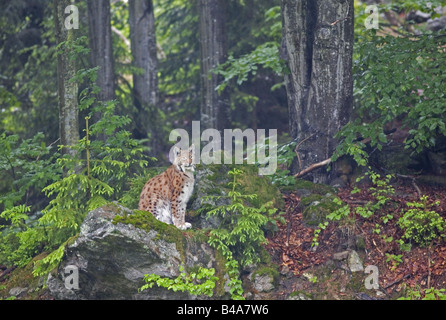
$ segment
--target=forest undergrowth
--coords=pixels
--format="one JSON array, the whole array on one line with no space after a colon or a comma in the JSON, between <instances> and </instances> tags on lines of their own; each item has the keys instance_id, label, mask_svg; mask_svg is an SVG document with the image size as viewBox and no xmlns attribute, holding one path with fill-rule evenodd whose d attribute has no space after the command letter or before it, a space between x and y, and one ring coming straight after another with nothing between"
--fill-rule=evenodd
<instances>
[{"instance_id":1,"label":"forest undergrowth","mask_svg":"<svg viewBox=\"0 0 446 320\"><path fill-rule=\"evenodd\" d=\"M347 235L355 240L352 248L362 253L364 266L373 265L378 267L380 289L385 291L388 296L404 296L408 289L421 293L420 298L424 296L434 288L440 290L446 287L446 245L440 234L428 243L418 243L413 239L407 239L408 229L403 227L403 216L417 205L423 206L418 193L414 187L401 181L398 185L394 185L394 194L388 197L388 205L380 212L375 212L372 216L365 218L356 212L355 208L366 206L376 200L372 190L365 188L359 192L351 192L356 188L348 187L339 189L337 195L348 208L350 213L347 217L339 221L329 223L319 234L317 247L313 245L316 228L305 223L300 203L300 198L295 191L284 195L286 224L279 225L279 232L268 238L267 249L271 256L276 257L281 268L286 268L298 276L302 275L313 267L323 264L333 258L334 254L346 249L343 242ZM426 204L419 210L426 212L435 212L441 217L443 224L446 213L446 196L443 188L424 185L419 187ZM423 239L429 238L424 234ZM426 210L431 207L432 211Z\"/></svg>"}]
</instances>

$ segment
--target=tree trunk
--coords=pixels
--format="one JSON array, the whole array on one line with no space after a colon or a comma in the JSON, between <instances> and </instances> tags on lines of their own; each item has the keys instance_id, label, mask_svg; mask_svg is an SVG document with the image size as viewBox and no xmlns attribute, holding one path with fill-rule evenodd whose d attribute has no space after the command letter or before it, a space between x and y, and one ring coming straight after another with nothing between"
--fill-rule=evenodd
<instances>
[{"instance_id":1,"label":"tree trunk","mask_svg":"<svg viewBox=\"0 0 446 320\"><path fill-rule=\"evenodd\" d=\"M212 128L222 130L230 126L230 111L226 88L219 96L215 89L222 78L210 71L225 61L227 57L225 25L225 10L226 0L199 0L200 24L201 60L201 94L202 98L201 105L201 127L205 129Z\"/></svg>"},{"instance_id":2,"label":"tree trunk","mask_svg":"<svg viewBox=\"0 0 446 320\"><path fill-rule=\"evenodd\" d=\"M333 137L347 121L352 110L353 98L352 64L353 42L353 27L354 11L353 0L282 0L283 32L283 47L286 51L284 56L288 63L290 73L285 76L289 108L291 136L300 144L298 150L300 167L295 171L301 171L313 164L330 158L338 143ZM333 177L329 177L324 169L319 169L311 173L314 182L326 183Z\"/></svg>"},{"instance_id":3,"label":"tree trunk","mask_svg":"<svg viewBox=\"0 0 446 320\"><path fill-rule=\"evenodd\" d=\"M114 63L112 47L111 15L110 10L110 4L109 0L87 0L90 44L91 53L90 54L92 67L99 67L96 85L100 88L100 92L97 95L98 102L103 102L113 100L115 99L114 82ZM100 118L100 114L98 112L93 120L96 121Z\"/></svg>"},{"instance_id":4,"label":"tree trunk","mask_svg":"<svg viewBox=\"0 0 446 320\"><path fill-rule=\"evenodd\" d=\"M67 29L65 26L65 8L71 4L71 0L53 0L56 36L58 45L65 42L61 47L61 51L58 57L57 65L58 67L57 74L58 72L59 123L60 144L66 146L72 146L78 143L79 139L79 127L78 116L79 112L78 105L78 86L77 82L68 82L76 75L76 64L75 59L70 59L71 51L68 44L75 39L75 29ZM67 147L62 149L62 154L68 154L75 155L76 151Z\"/></svg>"},{"instance_id":5,"label":"tree trunk","mask_svg":"<svg viewBox=\"0 0 446 320\"><path fill-rule=\"evenodd\" d=\"M153 152L157 152L156 148L159 144L159 139L154 129L157 117L158 91L157 68L157 52L155 30L155 21L152 0L129 0L129 16L131 47L133 58L134 66L138 68L142 69L142 73L138 72L133 74L133 84L134 104L138 111L136 130L136 136L142 138L147 138L148 134L152 137L150 143Z\"/></svg>"}]
</instances>

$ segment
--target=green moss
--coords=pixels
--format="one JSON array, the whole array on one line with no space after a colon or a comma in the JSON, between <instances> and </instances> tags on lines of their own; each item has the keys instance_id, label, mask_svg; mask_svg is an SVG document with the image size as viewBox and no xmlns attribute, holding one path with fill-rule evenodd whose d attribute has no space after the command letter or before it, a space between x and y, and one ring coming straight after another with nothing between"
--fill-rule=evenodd
<instances>
[{"instance_id":1,"label":"green moss","mask_svg":"<svg viewBox=\"0 0 446 320\"><path fill-rule=\"evenodd\" d=\"M131 224L138 228L139 228L148 232L152 230L157 231L157 237L168 242L176 244L177 250L180 252L183 262L185 254L184 253L186 245L186 239L183 234L179 229L172 225L164 223L156 219L154 215L146 211L134 210L132 214L128 214L116 215L113 220L113 224L121 223L126 224Z\"/></svg>"},{"instance_id":2,"label":"green moss","mask_svg":"<svg viewBox=\"0 0 446 320\"><path fill-rule=\"evenodd\" d=\"M46 290L39 286L40 278L33 275L34 265L35 262L44 258L49 254L47 253L42 253L32 259L25 267L15 269L9 276L8 280L4 283L5 287L3 290L0 290L0 297L5 299L9 297L9 292L12 288L19 287L28 288L27 293L20 299L33 300L37 300L44 292Z\"/></svg>"},{"instance_id":3,"label":"green moss","mask_svg":"<svg viewBox=\"0 0 446 320\"><path fill-rule=\"evenodd\" d=\"M206 190L207 195L220 195L225 194L229 191L228 182L230 181L228 173L234 166L243 171L242 178L238 181L241 185L241 192L245 194L256 194L257 198L253 200L250 200L250 204L255 207L258 208L266 202L273 201L274 208L282 209L284 206L284 201L279 188L272 184L270 180L266 177L258 175L258 167L254 165L249 165L246 164L242 165L208 165L205 167L213 173L209 175L206 178L213 183L213 187ZM202 165L197 166L198 171Z\"/></svg>"},{"instance_id":4,"label":"green moss","mask_svg":"<svg viewBox=\"0 0 446 320\"><path fill-rule=\"evenodd\" d=\"M307 196L301 198L300 205L305 207L313 203L314 202L318 201L319 203L323 198L323 196L319 194L311 194Z\"/></svg>"},{"instance_id":5,"label":"green moss","mask_svg":"<svg viewBox=\"0 0 446 320\"><path fill-rule=\"evenodd\" d=\"M346 287L347 290L351 290L353 292L362 292L366 291L364 278L365 279L364 273L360 272L353 272L349 282L348 283Z\"/></svg>"},{"instance_id":6,"label":"green moss","mask_svg":"<svg viewBox=\"0 0 446 320\"><path fill-rule=\"evenodd\" d=\"M316 226L320 223L326 220L326 216L335 210L339 209L339 205L333 202L334 196L331 195L323 197L317 194L313 194L307 197L301 199L301 203L304 207L303 212L303 219L307 224L312 226ZM302 202L305 198L305 203L309 203L305 206Z\"/></svg>"},{"instance_id":7,"label":"green moss","mask_svg":"<svg viewBox=\"0 0 446 320\"><path fill-rule=\"evenodd\" d=\"M322 195L324 195L328 193L336 193L336 189L335 188L328 185L322 184L314 183L310 181L299 179L297 179L297 181L295 185L294 184L295 189L303 189L311 191L311 193L316 193Z\"/></svg>"},{"instance_id":8,"label":"green moss","mask_svg":"<svg viewBox=\"0 0 446 320\"><path fill-rule=\"evenodd\" d=\"M356 245L358 250L360 251L364 251L366 247L365 241L364 237L360 236L357 236L356 241Z\"/></svg>"},{"instance_id":9,"label":"green moss","mask_svg":"<svg viewBox=\"0 0 446 320\"><path fill-rule=\"evenodd\" d=\"M257 198L249 202L253 205L258 208L267 202L272 201L275 208L283 209L284 205L284 201L281 193L278 187L272 184L270 179L266 177L258 175L258 167L251 165L243 165L240 169L244 172L242 176L244 178L239 181L241 184L243 194L256 194Z\"/></svg>"},{"instance_id":10,"label":"green moss","mask_svg":"<svg viewBox=\"0 0 446 320\"><path fill-rule=\"evenodd\" d=\"M254 282L257 275L260 276L265 275L265 274L270 276L273 280L273 282L272 280L274 286L277 285L277 284L279 280L279 273L276 267L275 266L267 265L268 266L263 266L259 268L254 272L252 273L251 277L251 281Z\"/></svg>"},{"instance_id":11,"label":"green moss","mask_svg":"<svg viewBox=\"0 0 446 320\"><path fill-rule=\"evenodd\" d=\"M313 182L306 180L300 179L296 179L296 184L294 185L295 189L306 189L313 190L315 188L315 184Z\"/></svg>"},{"instance_id":12,"label":"green moss","mask_svg":"<svg viewBox=\"0 0 446 320\"><path fill-rule=\"evenodd\" d=\"M271 257L268 252L264 247L260 247L259 254L260 258L260 262L264 264L269 265L271 264Z\"/></svg>"},{"instance_id":13,"label":"green moss","mask_svg":"<svg viewBox=\"0 0 446 320\"><path fill-rule=\"evenodd\" d=\"M215 265L216 265L215 269L216 271L215 276L219 278L219 279L216 284L214 291L214 295L218 297L223 297L225 294L225 286L226 280L225 276L227 272L226 265L225 267L226 261L226 260L224 256L217 250L215 250Z\"/></svg>"}]
</instances>

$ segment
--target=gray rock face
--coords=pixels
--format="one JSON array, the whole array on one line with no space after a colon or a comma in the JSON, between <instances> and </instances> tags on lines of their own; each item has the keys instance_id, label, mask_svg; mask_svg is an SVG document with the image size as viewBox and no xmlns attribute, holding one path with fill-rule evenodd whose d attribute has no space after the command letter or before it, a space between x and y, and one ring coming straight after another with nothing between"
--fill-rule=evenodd
<instances>
[{"instance_id":1,"label":"gray rock face","mask_svg":"<svg viewBox=\"0 0 446 320\"><path fill-rule=\"evenodd\" d=\"M139 288L144 285L143 278L145 274L156 274L161 276L174 278L179 275L179 265L184 264L188 267L194 266L215 267L215 258L213 250L206 244L188 240L180 234L179 241L167 240L155 230L147 231L125 223L114 223L113 219L118 215L133 215L132 211L119 206L108 205L97 209L89 213L81 227L81 231L75 243L68 247L64 260L59 267L56 276L49 275L47 285L52 295L57 299L189 299L194 298L187 293L175 292L155 286L151 289L139 292ZM70 286L73 275L69 273L70 268L78 269L78 290L74 285ZM155 218L154 223L160 223ZM169 230L177 232L174 228Z\"/></svg>"},{"instance_id":2,"label":"gray rock face","mask_svg":"<svg viewBox=\"0 0 446 320\"><path fill-rule=\"evenodd\" d=\"M442 30L446 28L446 16L442 16L442 17L431 19L428 20L426 28L427 30L436 31Z\"/></svg>"},{"instance_id":3,"label":"gray rock face","mask_svg":"<svg viewBox=\"0 0 446 320\"><path fill-rule=\"evenodd\" d=\"M224 184L219 181L218 183L210 178L216 174L207 167L197 168L195 176L195 183L193 199L190 206L192 210L197 210L206 205L213 207L216 207L224 204L228 204L228 199L218 199L206 196L223 196L226 194L224 190ZM217 216L209 217L205 214L200 215L199 221L195 222L201 228L216 228L220 225L220 220ZM222 180L222 175L217 180ZM218 190L218 192L214 191Z\"/></svg>"},{"instance_id":4,"label":"gray rock face","mask_svg":"<svg viewBox=\"0 0 446 320\"><path fill-rule=\"evenodd\" d=\"M361 259L356 251L352 250L349 255L348 258L348 265L352 273L353 272L362 272L364 269L363 264Z\"/></svg>"},{"instance_id":5,"label":"gray rock face","mask_svg":"<svg viewBox=\"0 0 446 320\"><path fill-rule=\"evenodd\" d=\"M10 289L9 294L10 296L19 297L23 294L29 289L27 288L17 287L13 287L15 288Z\"/></svg>"},{"instance_id":6,"label":"gray rock face","mask_svg":"<svg viewBox=\"0 0 446 320\"><path fill-rule=\"evenodd\" d=\"M255 289L259 292L268 292L274 289L274 283L273 285L274 280L272 276L268 274L264 274L262 275L255 275L255 277L253 285Z\"/></svg>"}]
</instances>

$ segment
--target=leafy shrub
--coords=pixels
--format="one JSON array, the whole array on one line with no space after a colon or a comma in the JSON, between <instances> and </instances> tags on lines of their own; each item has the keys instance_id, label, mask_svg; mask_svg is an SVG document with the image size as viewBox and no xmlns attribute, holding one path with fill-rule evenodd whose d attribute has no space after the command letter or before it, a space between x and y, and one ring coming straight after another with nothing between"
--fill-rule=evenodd
<instances>
[{"instance_id":1,"label":"leafy shrub","mask_svg":"<svg viewBox=\"0 0 446 320\"><path fill-rule=\"evenodd\" d=\"M275 174L267 176L272 180L272 183L281 186L287 186L296 184L296 178L290 174L290 170L288 170L294 160L296 156L295 151L294 151L297 143L294 141L283 145L278 148L277 153L277 162L278 168Z\"/></svg>"},{"instance_id":2,"label":"leafy shrub","mask_svg":"<svg viewBox=\"0 0 446 320\"><path fill-rule=\"evenodd\" d=\"M327 228L329 224L329 221L341 221L345 219L350 215L350 211L349 206L348 204L343 205L343 203L341 199L337 197L333 199L333 203L339 208L327 215L328 220L323 222L319 223L318 228L315 229L311 247L318 247L319 245L318 239L321 232Z\"/></svg>"},{"instance_id":3,"label":"leafy shrub","mask_svg":"<svg viewBox=\"0 0 446 320\"><path fill-rule=\"evenodd\" d=\"M443 115L446 110L445 98L446 84L444 71L439 67L439 63L444 55L444 47L446 40L443 33L428 33L415 36L400 29L401 34L397 37L391 36L377 36L375 29L356 33L354 68L354 74L355 118L337 133L336 137L342 140L332 158L333 162L342 155L351 155L359 165L366 165L368 156L366 149L366 143L363 139L367 138L371 148L380 150L389 140L384 129L386 125L396 119L400 119L402 128L408 130L408 137L404 141L405 147L419 153L436 146L438 142L446 136L446 123ZM434 5L427 9L425 1L398 1L399 10L418 8L431 12ZM364 30L359 25L354 30ZM392 2L387 9L391 8L396 4ZM363 23L362 19L358 19L358 23Z\"/></svg>"},{"instance_id":4,"label":"leafy shrub","mask_svg":"<svg viewBox=\"0 0 446 320\"><path fill-rule=\"evenodd\" d=\"M261 45L251 52L237 59L230 55L226 62L218 66L215 70L215 72L223 76L224 80L216 89L220 93L228 86L233 79L237 79L237 85L240 85L248 80L249 75L255 75L260 66L271 69L275 72L281 74L286 73L286 68L284 62L279 57L279 44L276 42L268 42Z\"/></svg>"},{"instance_id":5,"label":"leafy shrub","mask_svg":"<svg viewBox=\"0 0 446 320\"><path fill-rule=\"evenodd\" d=\"M444 289L428 288L423 290L419 289L413 289L409 287L406 290L406 296L404 296L397 299L400 300L446 300L446 290Z\"/></svg>"},{"instance_id":6,"label":"leafy shrub","mask_svg":"<svg viewBox=\"0 0 446 320\"><path fill-rule=\"evenodd\" d=\"M357 179L356 182L359 182L367 176L368 176L372 184L372 186L368 189L373 192L370 194L376 199L372 203L371 201L367 202L364 206L359 206L355 208L355 212L364 218L370 218L372 215L381 210L388 204L390 200L390 196L394 194L394 189L390 182L393 176L389 174L384 177L374 171L369 167L369 171L365 173L365 175ZM359 188L355 187L352 191L352 195L353 194L360 192ZM387 220L392 219L388 214L383 217L383 221Z\"/></svg>"},{"instance_id":7,"label":"leafy shrub","mask_svg":"<svg viewBox=\"0 0 446 320\"><path fill-rule=\"evenodd\" d=\"M394 189L390 182L392 175L387 175L383 177L379 174L375 172L369 167L369 171L362 176L357 178L356 182L361 182L367 175L373 185L368 189L373 192L371 194L375 199L374 201L370 201L363 205L354 208L353 212L368 220L377 213L381 213L381 220L386 223L393 218L393 215L383 212L383 210L390 201L390 196L394 194ZM319 223L318 227L314 231L314 235L312 241L312 247L317 247L319 244L318 240L320 233L328 227L330 221L344 221L349 217L351 212L349 204L343 204L342 200L336 197L333 201L338 208L329 214L326 221ZM351 194L362 192L359 188L355 187L351 192ZM377 228L375 232L380 233L380 225L376 224Z\"/></svg>"},{"instance_id":8,"label":"leafy shrub","mask_svg":"<svg viewBox=\"0 0 446 320\"><path fill-rule=\"evenodd\" d=\"M54 162L54 158L59 154L52 152L52 146L46 146L43 141L44 137L43 133L38 133L33 138L21 141L17 135L7 135L4 133L0 135L0 178L2 182L0 198L0 229L2 233L0 240L0 264L21 266L26 264L40 248L36 228L41 202L37 201L43 195L42 190L48 183L59 180L62 172Z\"/></svg>"},{"instance_id":9,"label":"leafy shrub","mask_svg":"<svg viewBox=\"0 0 446 320\"><path fill-rule=\"evenodd\" d=\"M232 181L228 184L232 187L227 196L211 196L207 198L219 199L225 197L229 199L231 203L227 205L222 205L212 209L207 212L207 216L219 216L222 220L218 229L215 229L210 232L209 244L222 252L224 256L231 256L232 252L235 258L240 261L242 266L259 262L260 260L258 253L260 245L266 242L266 238L262 229L269 221L268 214L273 215L276 211L270 202L265 204L259 208L250 207L244 204L244 200L251 200L257 197L255 194L247 195L242 194L236 189L241 185L237 180L242 173L242 171L235 168L228 173L232 176Z\"/></svg>"},{"instance_id":10,"label":"leafy shrub","mask_svg":"<svg viewBox=\"0 0 446 320\"><path fill-rule=\"evenodd\" d=\"M211 268L209 269L200 267L198 272L193 272L187 275L184 271L184 267L180 265L179 267L180 275L176 279L172 279L153 274L145 275L144 280L147 283L141 287L140 291L152 288L154 284L160 287L166 288L175 292L179 291L183 292L186 291L195 296L206 295L210 297L213 295L216 282L219 280L218 277L214 277L215 269Z\"/></svg>"},{"instance_id":11,"label":"leafy shrub","mask_svg":"<svg viewBox=\"0 0 446 320\"><path fill-rule=\"evenodd\" d=\"M403 229L404 233L402 238L411 241L413 241L423 247L430 245L432 242L440 237L444 237L444 232L446 225L444 220L437 212L428 209L431 207L427 204L428 196L422 196L419 202L408 202L407 205L409 208L398 221L398 225ZM439 201L434 204L438 205Z\"/></svg>"},{"instance_id":12,"label":"leafy shrub","mask_svg":"<svg viewBox=\"0 0 446 320\"><path fill-rule=\"evenodd\" d=\"M212 199L216 200L224 198L229 200L229 204L223 205L213 208L206 206L198 210L201 212L207 212L208 217L214 216L218 216L221 220L219 227L210 231L208 243L211 246L219 250L226 259L225 266L229 276L229 286L232 299L243 299L242 295L243 291L239 277L239 263L242 267L252 264L260 262L259 252L262 250L261 245L267 242L263 228L270 222L275 223L274 216L277 211L272 205L272 201L264 204L258 208L247 206L244 202L257 198L256 194L243 194L238 190L241 185L238 180L243 172L235 167L227 173L232 177L232 181L228 183L231 188L227 196L208 196L207 199Z\"/></svg>"},{"instance_id":13,"label":"leafy shrub","mask_svg":"<svg viewBox=\"0 0 446 320\"><path fill-rule=\"evenodd\" d=\"M52 146L48 146L43 142L45 137L43 133L38 133L33 138L24 140L20 142L18 135L7 135L3 132L0 136L0 190L2 191L0 195L0 209L10 209L17 204L25 202L29 204L31 194L38 196L43 188L50 182L60 179L61 171L54 163L54 159L59 155L52 150Z\"/></svg>"}]
</instances>

